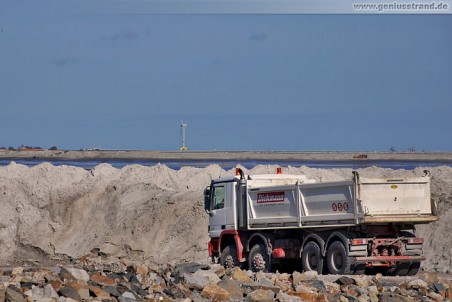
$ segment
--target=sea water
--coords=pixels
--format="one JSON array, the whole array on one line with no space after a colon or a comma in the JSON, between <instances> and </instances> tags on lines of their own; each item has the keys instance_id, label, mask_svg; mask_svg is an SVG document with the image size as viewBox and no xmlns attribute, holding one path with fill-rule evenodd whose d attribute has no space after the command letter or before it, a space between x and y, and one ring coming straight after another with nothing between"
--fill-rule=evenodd
<instances>
[{"instance_id":1,"label":"sea water","mask_svg":"<svg viewBox=\"0 0 452 302\"><path fill-rule=\"evenodd\" d=\"M130 159L126 160L122 159L83 160L66 160L32 159L1 159L0 166L5 166L9 164L13 161L18 164L22 164L30 167L40 164L44 162L48 162L56 166L65 165L79 167L86 169L91 169L102 163L107 163L117 168L121 168L127 165L136 164L146 166L151 166L159 164L165 165L172 169L178 170L182 167L186 166L202 168L212 164L220 165L223 169L228 170L240 165L248 169L250 169L258 165L277 165L283 167L293 166L294 167L305 166L313 168L331 169L334 168L346 168L357 169L375 166L383 168L412 170L418 167L426 167L447 166L452 167L452 162L448 161L430 161L370 160L352 160L342 161L338 160L334 161L324 160L296 161L287 160L283 161L250 160L236 161L204 160L164 161L160 161L136 159Z\"/></svg>"}]
</instances>

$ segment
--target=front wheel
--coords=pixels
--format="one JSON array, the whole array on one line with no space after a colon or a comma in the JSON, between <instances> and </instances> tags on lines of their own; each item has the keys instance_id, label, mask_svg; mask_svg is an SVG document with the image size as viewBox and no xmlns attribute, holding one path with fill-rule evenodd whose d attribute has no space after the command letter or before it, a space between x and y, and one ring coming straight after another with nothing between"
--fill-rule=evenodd
<instances>
[{"instance_id":1,"label":"front wheel","mask_svg":"<svg viewBox=\"0 0 452 302\"><path fill-rule=\"evenodd\" d=\"M327 254L327 267L330 274L353 274L354 271L352 267L353 266L352 259L348 255L346 249L344 245L341 241L335 241L328 247Z\"/></svg>"},{"instance_id":2,"label":"front wheel","mask_svg":"<svg viewBox=\"0 0 452 302\"><path fill-rule=\"evenodd\" d=\"M317 271L318 274L322 274L324 265L324 260L322 256L320 247L319 246L316 242L312 241L307 243L304 247L302 252L301 259L302 269L305 271Z\"/></svg>"},{"instance_id":3,"label":"front wheel","mask_svg":"<svg viewBox=\"0 0 452 302\"><path fill-rule=\"evenodd\" d=\"M223 267L228 268L239 267L240 263L237 256L237 251L235 246L231 245L225 247L220 256L220 263Z\"/></svg>"},{"instance_id":4,"label":"front wheel","mask_svg":"<svg viewBox=\"0 0 452 302\"><path fill-rule=\"evenodd\" d=\"M248 261L250 270L254 272L262 271L265 272L269 272L270 270L270 257L266 251L265 247L261 244L256 244L251 248Z\"/></svg>"}]
</instances>

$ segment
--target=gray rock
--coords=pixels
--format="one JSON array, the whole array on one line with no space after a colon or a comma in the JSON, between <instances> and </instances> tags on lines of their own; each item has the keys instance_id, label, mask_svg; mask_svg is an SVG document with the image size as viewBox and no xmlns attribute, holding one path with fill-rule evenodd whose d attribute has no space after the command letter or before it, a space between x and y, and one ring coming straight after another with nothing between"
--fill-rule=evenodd
<instances>
[{"instance_id":1,"label":"gray rock","mask_svg":"<svg viewBox=\"0 0 452 302\"><path fill-rule=\"evenodd\" d=\"M37 302L54 302L58 300L58 298L32 298L32 300L29 299L28 301ZM75 300L70 300L73 301Z\"/></svg>"},{"instance_id":2,"label":"gray rock","mask_svg":"<svg viewBox=\"0 0 452 302\"><path fill-rule=\"evenodd\" d=\"M46 299L59 298L59 296L57 293L50 284L47 284L46 286L42 288L37 286L33 286L32 289L26 292L25 293L26 296L30 297L33 301Z\"/></svg>"},{"instance_id":3,"label":"gray rock","mask_svg":"<svg viewBox=\"0 0 452 302\"><path fill-rule=\"evenodd\" d=\"M68 267L64 267L65 270L77 280L79 280L87 282L90 280L90 276L89 275L85 270Z\"/></svg>"},{"instance_id":4,"label":"gray rock","mask_svg":"<svg viewBox=\"0 0 452 302\"><path fill-rule=\"evenodd\" d=\"M130 284L126 282L122 282L118 284L117 283L116 288L121 294L127 291L132 291L132 289L131 284Z\"/></svg>"},{"instance_id":5,"label":"gray rock","mask_svg":"<svg viewBox=\"0 0 452 302\"><path fill-rule=\"evenodd\" d=\"M65 297L70 298L77 301L81 301L82 300L78 292L73 288L69 286L63 286L59 291L60 294Z\"/></svg>"},{"instance_id":6,"label":"gray rock","mask_svg":"<svg viewBox=\"0 0 452 302\"><path fill-rule=\"evenodd\" d=\"M57 302L75 302L78 300L76 300L62 296L60 296L57 300Z\"/></svg>"},{"instance_id":7,"label":"gray rock","mask_svg":"<svg viewBox=\"0 0 452 302\"><path fill-rule=\"evenodd\" d=\"M127 299L137 300L136 299L136 298L134 294L130 292L125 292L120 296Z\"/></svg>"},{"instance_id":8,"label":"gray rock","mask_svg":"<svg viewBox=\"0 0 452 302\"><path fill-rule=\"evenodd\" d=\"M152 272L150 273L149 273L148 277L150 281L156 281L159 279L157 278L161 278L156 274L158 273Z\"/></svg>"},{"instance_id":9,"label":"gray rock","mask_svg":"<svg viewBox=\"0 0 452 302\"><path fill-rule=\"evenodd\" d=\"M210 299L202 297L200 292L196 291L195 291L191 293L191 297L190 297L192 301L197 302L212 302L212 299Z\"/></svg>"},{"instance_id":10,"label":"gray rock","mask_svg":"<svg viewBox=\"0 0 452 302\"><path fill-rule=\"evenodd\" d=\"M316 293L318 292L316 288L304 283L300 283L295 287L295 291L297 292L312 293Z\"/></svg>"},{"instance_id":11,"label":"gray rock","mask_svg":"<svg viewBox=\"0 0 452 302\"><path fill-rule=\"evenodd\" d=\"M255 277L256 281L258 281L262 279L266 278L266 276L264 272L260 271L259 271L255 273Z\"/></svg>"},{"instance_id":12,"label":"gray rock","mask_svg":"<svg viewBox=\"0 0 452 302\"><path fill-rule=\"evenodd\" d=\"M389 286L389 291L395 293L400 290L399 287L395 286L391 286L390 288Z\"/></svg>"},{"instance_id":13,"label":"gray rock","mask_svg":"<svg viewBox=\"0 0 452 302\"><path fill-rule=\"evenodd\" d=\"M171 274L172 277L182 276L184 274L192 274L201 269L206 270L210 268L208 265L201 264L197 263L185 263L176 265Z\"/></svg>"},{"instance_id":14,"label":"gray rock","mask_svg":"<svg viewBox=\"0 0 452 302\"><path fill-rule=\"evenodd\" d=\"M121 279L122 278L119 274L113 273L108 273L106 276L111 279L113 280L117 279Z\"/></svg>"},{"instance_id":15,"label":"gray rock","mask_svg":"<svg viewBox=\"0 0 452 302\"><path fill-rule=\"evenodd\" d=\"M332 301L336 301L347 302L347 301L352 302L360 302L358 298L354 296L344 293L340 293L333 297Z\"/></svg>"},{"instance_id":16,"label":"gray rock","mask_svg":"<svg viewBox=\"0 0 452 302\"><path fill-rule=\"evenodd\" d=\"M118 298L118 301L121 302L134 302L138 301L136 299L126 298L121 296L121 297Z\"/></svg>"},{"instance_id":17,"label":"gray rock","mask_svg":"<svg viewBox=\"0 0 452 302\"><path fill-rule=\"evenodd\" d=\"M359 295L360 296L367 296L369 292L367 288L360 287L356 286L355 288Z\"/></svg>"},{"instance_id":18,"label":"gray rock","mask_svg":"<svg viewBox=\"0 0 452 302\"><path fill-rule=\"evenodd\" d=\"M31 297L33 300L37 298L43 298L44 294L44 289L37 286L32 286L32 288L24 293L27 297Z\"/></svg>"},{"instance_id":19,"label":"gray rock","mask_svg":"<svg viewBox=\"0 0 452 302\"><path fill-rule=\"evenodd\" d=\"M184 273L183 276L183 277L188 288L193 289L200 291L202 291L203 288L209 284L209 279L204 277L199 277L189 274Z\"/></svg>"},{"instance_id":20,"label":"gray rock","mask_svg":"<svg viewBox=\"0 0 452 302\"><path fill-rule=\"evenodd\" d=\"M368 297L369 297L371 302L378 302L379 300L379 292L377 290L373 291L369 290ZM376 287L375 288L376 290Z\"/></svg>"},{"instance_id":21,"label":"gray rock","mask_svg":"<svg viewBox=\"0 0 452 302\"><path fill-rule=\"evenodd\" d=\"M427 295L427 297L431 298L434 301L442 301L444 300L442 296L440 294L433 292L428 292Z\"/></svg>"},{"instance_id":22,"label":"gray rock","mask_svg":"<svg viewBox=\"0 0 452 302\"><path fill-rule=\"evenodd\" d=\"M324 280L324 284L326 289L326 294L331 297L341 292L341 286L338 284L333 282L325 281Z\"/></svg>"},{"instance_id":23,"label":"gray rock","mask_svg":"<svg viewBox=\"0 0 452 302\"><path fill-rule=\"evenodd\" d=\"M134 292L139 295L145 297L148 293L144 289L137 285L133 284L131 284L131 288L133 291Z\"/></svg>"},{"instance_id":24,"label":"gray rock","mask_svg":"<svg viewBox=\"0 0 452 302\"><path fill-rule=\"evenodd\" d=\"M198 270L191 276L198 278L204 278L208 279L210 285L211 284L218 284L221 280L215 272L211 271L202 270Z\"/></svg>"},{"instance_id":25,"label":"gray rock","mask_svg":"<svg viewBox=\"0 0 452 302\"><path fill-rule=\"evenodd\" d=\"M302 273L294 272L292 275L294 285L295 285L302 281L306 281L317 280L318 276L318 275L317 271L307 271Z\"/></svg>"},{"instance_id":26,"label":"gray rock","mask_svg":"<svg viewBox=\"0 0 452 302\"><path fill-rule=\"evenodd\" d=\"M121 294L115 286L104 286L106 287L102 287L102 291L103 290L113 296L117 298L121 296Z\"/></svg>"},{"instance_id":27,"label":"gray rock","mask_svg":"<svg viewBox=\"0 0 452 302\"><path fill-rule=\"evenodd\" d=\"M407 285L412 288L426 288L428 287L428 283L425 281L421 279L415 279L410 281L409 281Z\"/></svg>"},{"instance_id":28,"label":"gray rock","mask_svg":"<svg viewBox=\"0 0 452 302\"><path fill-rule=\"evenodd\" d=\"M16 287L10 285L6 290L5 296L5 300L9 302L26 302L27 300L26 296Z\"/></svg>"},{"instance_id":29,"label":"gray rock","mask_svg":"<svg viewBox=\"0 0 452 302\"><path fill-rule=\"evenodd\" d=\"M246 299L244 300L247 302L258 302L256 301L263 302L269 302L274 300L275 294L273 291L269 290L258 289L247 295Z\"/></svg>"},{"instance_id":30,"label":"gray rock","mask_svg":"<svg viewBox=\"0 0 452 302\"><path fill-rule=\"evenodd\" d=\"M241 286L244 291L244 293L249 294L255 291L260 290L269 290L275 293L276 294L280 292L281 290L281 288L277 286L273 285L266 285L260 284L257 282L253 282L255 283L242 283Z\"/></svg>"},{"instance_id":31,"label":"gray rock","mask_svg":"<svg viewBox=\"0 0 452 302\"><path fill-rule=\"evenodd\" d=\"M242 288L237 280L227 279L219 282L217 285L224 289L230 294L230 298L238 300L243 299L244 294L243 293Z\"/></svg>"},{"instance_id":32,"label":"gray rock","mask_svg":"<svg viewBox=\"0 0 452 302\"><path fill-rule=\"evenodd\" d=\"M439 283L435 283L432 285L432 289L437 293L441 293L447 291L447 289L443 284Z\"/></svg>"},{"instance_id":33,"label":"gray rock","mask_svg":"<svg viewBox=\"0 0 452 302\"><path fill-rule=\"evenodd\" d=\"M78 294L79 294L81 299L85 301L89 299L90 299L90 293L88 288L84 287L77 289Z\"/></svg>"},{"instance_id":34,"label":"gray rock","mask_svg":"<svg viewBox=\"0 0 452 302\"><path fill-rule=\"evenodd\" d=\"M406 302L413 301L413 299L406 297L402 296L402 295L389 292L381 292L379 296L381 302Z\"/></svg>"},{"instance_id":35,"label":"gray rock","mask_svg":"<svg viewBox=\"0 0 452 302\"><path fill-rule=\"evenodd\" d=\"M285 293L281 292L276 296L276 299L281 302L301 302L301 299L298 297L289 295Z\"/></svg>"},{"instance_id":36,"label":"gray rock","mask_svg":"<svg viewBox=\"0 0 452 302\"><path fill-rule=\"evenodd\" d=\"M366 276L353 276L352 279L353 279L355 284L360 287L368 287L370 285L368 280Z\"/></svg>"},{"instance_id":37,"label":"gray rock","mask_svg":"<svg viewBox=\"0 0 452 302\"><path fill-rule=\"evenodd\" d=\"M265 286L274 286L274 283L269 279L265 277L262 278L257 281L257 284Z\"/></svg>"},{"instance_id":38,"label":"gray rock","mask_svg":"<svg viewBox=\"0 0 452 302\"><path fill-rule=\"evenodd\" d=\"M320 280L312 280L314 281L309 281L305 283L308 284L313 287L320 293L326 293L327 291L326 286L324 282Z\"/></svg>"},{"instance_id":39,"label":"gray rock","mask_svg":"<svg viewBox=\"0 0 452 302\"><path fill-rule=\"evenodd\" d=\"M58 298L59 296L58 294L53 287L49 284L47 284L44 288L43 297L46 298Z\"/></svg>"},{"instance_id":40,"label":"gray rock","mask_svg":"<svg viewBox=\"0 0 452 302\"><path fill-rule=\"evenodd\" d=\"M24 268L22 267L14 267L12 270L11 275L19 275L23 274Z\"/></svg>"},{"instance_id":41,"label":"gray rock","mask_svg":"<svg viewBox=\"0 0 452 302\"><path fill-rule=\"evenodd\" d=\"M179 288L173 287L169 288L167 288L163 289L163 293L164 293L173 299L178 299L183 298L186 296L184 292Z\"/></svg>"},{"instance_id":42,"label":"gray rock","mask_svg":"<svg viewBox=\"0 0 452 302\"><path fill-rule=\"evenodd\" d=\"M354 280L353 279L346 276L341 276L343 277L338 278L335 282L339 284L340 285L349 285L354 284Z\"/></svg>"}]
</instances>

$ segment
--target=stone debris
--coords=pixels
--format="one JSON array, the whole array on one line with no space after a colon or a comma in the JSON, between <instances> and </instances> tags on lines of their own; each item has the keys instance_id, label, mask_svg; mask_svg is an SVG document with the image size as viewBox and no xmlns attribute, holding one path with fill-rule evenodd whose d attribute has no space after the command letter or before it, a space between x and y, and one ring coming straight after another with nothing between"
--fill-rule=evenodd
<instances>
[{"instance_id":1,"label":"stone debris","mask_svg":"<svg viewBox=\"0 0 452 302\"><path fill-rule=\"evenodd\" d=\"M273 273L251 272L239 268L225 269L216 264L212 265L187 263L174 266L169 264L158 267L149 267L142 264L136 265L117 265L121 270L112 271L105 268L101 270L91 267L81 267L57 266L49 268L32 268L16 267L0 271L0 302L71 302L94 301L127 302L158 301L178 301L182 302L199 301L270 301L293 302L299 301L316 302L336 302L423 301L452 301L452 279L448 276L432 273L423 273L413 277L400 277L364 276L319 275L313 272Z\"/></svg>"}]
</instances>

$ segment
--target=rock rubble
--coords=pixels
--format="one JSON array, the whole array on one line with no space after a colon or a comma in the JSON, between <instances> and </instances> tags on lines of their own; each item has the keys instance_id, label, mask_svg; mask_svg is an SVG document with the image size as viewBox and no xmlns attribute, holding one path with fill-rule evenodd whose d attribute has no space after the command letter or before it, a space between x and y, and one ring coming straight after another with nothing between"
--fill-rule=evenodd
<instances>
[{"instance_id":1,"label":"rock rubble","mask_svg":"<svg viewBox=\"0 0 452 302\"><path fill-rule=\"evenodd\" d=\"M414 277L384 277L379 274L372 276L356 276L318 275L314 272L268 273L244 271L239 268L225 269L218 265L209 265L194 263L186 263L173 266L169 264L158 267L151 267L141 264L127 264L120 263L113 267L96 267L90 266L80 267L58 266L46 268L30 268L16 267L12 269L0 271L0 302L59 302L92 301L132 302L151 301L244 301L248 302L261 301L275 301L288 302L303 301L322 302L333 301L344 302L351 301L370 302L387 301L391 302L420 301L450 301L452 297L452 280L442 277L437 273L424 273Z\"/></svg>"}]
</instances>

